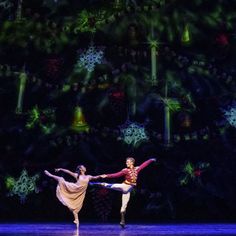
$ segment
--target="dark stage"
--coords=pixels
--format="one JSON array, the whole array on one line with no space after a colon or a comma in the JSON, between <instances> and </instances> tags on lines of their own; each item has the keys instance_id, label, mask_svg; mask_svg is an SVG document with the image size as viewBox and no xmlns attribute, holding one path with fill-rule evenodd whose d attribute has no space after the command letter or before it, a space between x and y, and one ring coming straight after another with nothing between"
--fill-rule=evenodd
<instances>
[{"instance_id":1,"label":"dark stage","mask_svg":"<svg viewBox=\"0 0 236 236\"><path fill-rule=\"evenodd\" d=\"M44 236L51 236L55 235L66 236L94 236L92 235L101 236L132 236L136 235L140 236L149 235L147 236L162 235L174 236L177 235L191 236L210 235L236 235L236 224L212 224L214 223L208 224L133 224L127 225L126 229L122 229L116 224L97 224L81 223L79 231L80 232L76 231L76 227L72 224L64 223L16 223L12 224L0 224L0 235L9 236L17 235L18 236L27 236L31 235Z\"/></svg>"}]
</instances>

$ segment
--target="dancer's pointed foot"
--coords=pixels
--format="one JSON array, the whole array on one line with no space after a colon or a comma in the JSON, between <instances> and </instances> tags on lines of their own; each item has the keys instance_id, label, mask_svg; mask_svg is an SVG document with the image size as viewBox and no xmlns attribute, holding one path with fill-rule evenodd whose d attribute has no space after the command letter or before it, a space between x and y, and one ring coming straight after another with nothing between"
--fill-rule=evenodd
<instances>
[{"instance_id":1,"label":"dancer's pointed foot","mask_svg":"<svg viewBox=\"0 0 236 236\"><path fill-rule=\"evenodd\" d=\"M77 228L78 228L79 224L79 221L77 220L72 221L75 223Z\"/></svg>"},{"instance_id":2,"label":"dancer's pointed foot","mask_svg":"<svg viewBox=\"0 0 236 236\"><path fill-rule=\"evenodd\" d=\"M124 230L125 226L125 212L121 212L121 218L120 225Z\"/></svg>"},{"instance_id":3,"label":"dancer's pointed foot","mask_svg":"<svg viewBox=\"0 0 236 236\"><path fill-rule=\"evenodd\" d=\"M123 230L125 227L125 223L124 222L120 222L120 225Z\"/></svg>"},{"instance_id":4,"label":"dancer's pointed foot","mask_svg":"<svg viewBox=\"0 0 236 236\"><path fill-rule=\"evenodd\" d=\"M47 176L51 176L50 172L49 172L46 170L44 170L44 172Z\"/></svg>"},{"instance_id":5,"label":"dancer's pointed foot","mask_svg":"<svg viewBox=\"0 0 236 236\"><path fill-rule=\"evenodd\" d=\"M89 185L93 186L97 186L95 185L100 186L106 187L108 184L103 182L90 182Z\"/></svg>"}]
</instances>

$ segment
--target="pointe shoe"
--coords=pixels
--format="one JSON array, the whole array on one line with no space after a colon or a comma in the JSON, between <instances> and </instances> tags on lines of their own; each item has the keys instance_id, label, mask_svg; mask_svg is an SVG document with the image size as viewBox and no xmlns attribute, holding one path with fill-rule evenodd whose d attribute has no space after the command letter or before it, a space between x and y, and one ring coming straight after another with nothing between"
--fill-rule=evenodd
<instances>
[{"instance_id":1,"label":"pointe shoe","mask_svg":"<svg viewBox=\"0 0 236 236\"><path fill-rule=\"evenodd\" d=\"M78 228L79 224L78 220L74 220L73 222L75 223L77 228Z\"/></svg>"}]
</instances>

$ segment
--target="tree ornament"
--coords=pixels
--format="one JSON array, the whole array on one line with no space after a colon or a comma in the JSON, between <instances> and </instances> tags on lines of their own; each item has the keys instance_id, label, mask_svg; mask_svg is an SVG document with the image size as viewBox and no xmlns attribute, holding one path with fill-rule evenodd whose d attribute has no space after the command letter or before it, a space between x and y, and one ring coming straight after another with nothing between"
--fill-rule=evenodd
<instances>
[{"instance_id":1,"label":"tree ornament","mask_svg":"<svg viewBox=\"0 0 236 236\"><path fill-rule=\"evenodd\" d=\"M94 69L96 64L101 64L104 55L104 51L100 49L96 49L94 46L90 46L87 51L83 52L79 57L79 61L77 63L75 67L79 68L80 67L85 68L88 72L92 72Z\"/></svg>"},{"instance_id":2,"label":"tree ornament","mask_svg":"<svg viewBox=\"0 0 236 236\"><path fill-rule=\"evenodd\" d=\"M24 72L20 72L19 77L19 88L18 97L16 111L17 114L21 114L23 109L23 97L25 89L27 78L27 74Z\"/></svg>"},{"instance_id":3,"label":"tree ornament","mask_svg":"<svg viewBox=\"0 0 236 236\"><path fill-rule=\"evenodd\" d=\"M232 105L229 106L225 109L221 109L221 110L223 113L225 118L229 123L232 126L236 128L236 102L235 100L232 104Z\"/></svg>"},{"instance_id":4,"label":"tree ornament","mask_svg":"<svg viewBox=\"0 0 236 236\"><path fill-rule=\"evenodd\" d=\"M37 193L39 192L37 187L36 184L37 179L39 179L39 175L37 174L31 177L28 174L26 170L22 170L20 177L17 179L12 178L14 177L7 177L5 181L6 186L10 192L9 191L9 196L17 195L20 199L21 203L24 203L28 195L34 192Z\"/></svg>"},{"instance_id":5,"label":"tree ornament","mask_svg":"<svg viewBox=\"0 0 236 236\"><path fill-rule=\"evenodd\" d=\"M136 122L130 122L129 120L123 125L119 126L120 131L122 135L121 139L122 138L124 142L135 147L137 147L140 143L148 140L149 139L147 135L145 130L145 126Z\"/></svg>"},{"instance_id":6,"label":"tree ornament","mask_svg":"<svg viewBox=\"0 0 236 236\"><path fill-rule=\"evenodd\" d=\"M184 31L183 31L181 39L182 43L186 44L190 42L190 38L189 27L187 24L184 26Z\"/></svg>"},{"instance_id":7,"label":"tree ornament","mask_svg":"<svg viewBox=\"0 0 236 236\"><path fill-rule=\"evenodd\" d=\"M87 132L89 131L89 127L87 123L86 122L83 112L80 106L77 106L75 109L74 113L74 117L72 125L72 129L75 131L80 132Z\"/></svg>"},{"instance_id":8,"label":"tree ornament","mask_svg":"<svg viewBox=\"0 0 236 236\"><path fill-rule=\"evenodd\" d=\"M157 84L157 58L158 46L158 42L156 40L152 40L150 41L151 55L151 82L152 86L158 85Z\"/></svg>"}]
</instances>

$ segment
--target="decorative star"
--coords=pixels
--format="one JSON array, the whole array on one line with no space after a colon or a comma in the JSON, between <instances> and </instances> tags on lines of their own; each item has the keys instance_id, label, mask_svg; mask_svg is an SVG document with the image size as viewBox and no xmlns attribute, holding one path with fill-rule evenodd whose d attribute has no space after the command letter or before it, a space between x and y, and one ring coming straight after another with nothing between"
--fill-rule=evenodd
<instances>
[{"instance_id":1,"label":"decorative star","mask_svg":"<svg viewBox=\"0 0 236 236\"><path fill-rule=\"evenodd\" d=\"M224 116L231 126L232 126L236 127L236 101L234 101L231 106L228 106L227 109L221 109L224 114Z\"/></svg>"},{"instance_id":2,"label":"decorative star","mask_svg":"<svg viewBox=\"0 0 236 236\"><path fill-rule=\"evenodd\" d=\"M93 46L90 46L87 51L86 51L79 56L79 60L77 64L76 63L76 67L80 67L85 68L88 72L92 72L94 69L96 64L101 64L104 54L103 50L99 49L97 49Z\"/></svg>"},{"instance_id":3,"label":"decorative star","mask_svg":"<svg viewBox=\"0 0 236 236\"><path fill-rule=\"evenodd\" d=\"M146 141L148 140L148 136L146 135L145 128L143 124L141 124L134 122L127 121L125 124L119 127L122 135L122 139L128 144L130 144L134 146L138 146L140 143L141 142Z\"/></svg>"},{"instance_id":4,"label":"decorative star","mask_svg":"<svg viewBox=\"0 0 236 236\"><path fill-rule=\"evenodd\" d=\"M36 181L39 177L39 175L37 174L31 177L28 174L26 170L22 170L20 177L16 180L12 177L9 177L6 181L6 185L10 190L9 196L17 195L20 199L21 203L24 203L28 195L33 192L38 193L38 190L36 186Z\"/></svg>"}]
</instances>

